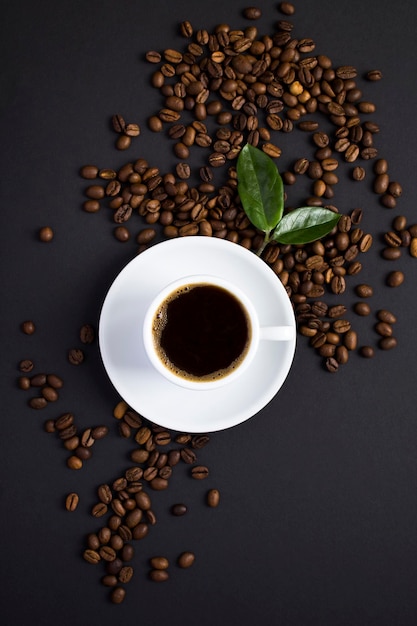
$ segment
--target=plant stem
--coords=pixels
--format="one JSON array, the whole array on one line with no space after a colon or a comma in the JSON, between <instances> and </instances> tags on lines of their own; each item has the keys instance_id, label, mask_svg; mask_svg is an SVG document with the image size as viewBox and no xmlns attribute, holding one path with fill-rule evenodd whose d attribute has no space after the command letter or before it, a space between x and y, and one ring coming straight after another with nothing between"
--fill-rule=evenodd
<instances>
[{"instance_id":1,"label":"plant stem","mask_svg":"<svg viewBox=\"0 0 417 626\"><path fill-rule=\"evenodd\" d=\"M264 250L270 241L270 231L269 231L265 233L264 239L260 247L256 253L259 257L261 256Z\"/></svg>"}]
</instances>

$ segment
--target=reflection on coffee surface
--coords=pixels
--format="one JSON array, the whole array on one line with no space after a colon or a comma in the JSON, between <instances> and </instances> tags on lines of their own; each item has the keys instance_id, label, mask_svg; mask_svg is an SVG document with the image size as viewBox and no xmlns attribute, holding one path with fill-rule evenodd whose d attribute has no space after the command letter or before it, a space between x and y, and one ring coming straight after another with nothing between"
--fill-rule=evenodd
<instances>
[{"instance_id":1,"label":"reflection on coffee surface","mask_svg":"<svg viewBox=\"0 0 417 626\"><path fill-rule=\"evenodd\" d=\"M247 353L251 337L251 329L249 317L243 306L236 297L224 288L209 284L197 284L185 285L171 293L158 308L153 319L153 332L155 347L160 358L168 369L185 379L199 381L210 381L225 377L240 365Z\"/></svg>"}]
</instances>

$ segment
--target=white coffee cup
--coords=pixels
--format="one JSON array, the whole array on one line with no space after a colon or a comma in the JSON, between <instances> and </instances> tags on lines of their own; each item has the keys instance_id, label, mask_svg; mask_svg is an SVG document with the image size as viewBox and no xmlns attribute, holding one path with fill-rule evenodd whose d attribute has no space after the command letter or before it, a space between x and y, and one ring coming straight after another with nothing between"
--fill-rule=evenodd
<instances>
[{"instance_id":1,"label":"white coffee cup","mask_svg":"<svg viewBox=\"0 0 417 626\"><path fill-rule=\"evenodd\" d=\"M289 341L294 339L296 330L294 325L276 326L260 326L256 309L254 305L241 288L218 276L201 274L182 277L164 287L151 302L145 315L143 326L143 340L146 353L152 365L161 375L174 384L193 390L209 390L232 383L245 372L252 362L258 350L260 341ZM154 327L155 317L162 304L171 296L185 287L194 287L198 285L208 285L224 289L237 299L246 316L248 323L248 341L244 351L234 366L218 376L214 375L210 380L206 377L200 381L197 377L187 377L186 373L176 371L172 365L168 366L161 357L161 350L155 337ZM284 297L287 297L284 291Z\"/></svg>"}]
</instances>

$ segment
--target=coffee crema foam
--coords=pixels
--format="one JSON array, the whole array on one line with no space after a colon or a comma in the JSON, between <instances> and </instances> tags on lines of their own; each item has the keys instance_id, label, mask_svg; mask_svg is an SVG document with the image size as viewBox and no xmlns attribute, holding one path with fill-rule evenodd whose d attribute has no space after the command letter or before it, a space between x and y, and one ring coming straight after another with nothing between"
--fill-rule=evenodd
<instances>
[{"instance_id":1,"label":"coffee crema foam","mask_svg":"<svg viewBox=\"0 0 417 626\"><path fill-rule=\"evenodd\" d=\"M169 371L183 379L196 382L212 382L226 377L238 368L245 358L249 349L252 334L250 319L243 304L231 293L226 289L209 283L186 284L170 293L157 309L153 318L152 327L154 346L159 359Z\"/></svg>"}]
</instances>

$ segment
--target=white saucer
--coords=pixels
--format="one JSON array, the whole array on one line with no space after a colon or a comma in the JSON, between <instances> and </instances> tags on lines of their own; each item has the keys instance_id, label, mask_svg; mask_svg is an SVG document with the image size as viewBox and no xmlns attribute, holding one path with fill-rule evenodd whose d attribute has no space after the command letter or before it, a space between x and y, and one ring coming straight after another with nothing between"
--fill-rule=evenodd
<instances>
[{"instance_id":1,"label":"white saucer","mask_svg":"<svg viewBox=\"0 0 417 626\"><path fill-rule=\"evenodd\" d=\"M154 423L173 430L194 433L212 432L235 426L256 414L274 397L286 379L294 357L296 339L288 341L262 341L251 365L236 381L211 391L190 390L171 383L154 369L144 351L142 329L145 313L151 301L164 286L181 276L194 273L218 275L237 285L252 299L258 314L260 325L296 325L291 303L281 282L268 265L253 253L238 245L221 239L196 236L169 240L156 244L130 261L119 274L108 291L102 308L99 325L99 343L104 366L113 385L129 406ZM284 306L277 306L277 300L283 300Z\"/></svg>"}]
</instances>

